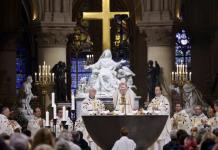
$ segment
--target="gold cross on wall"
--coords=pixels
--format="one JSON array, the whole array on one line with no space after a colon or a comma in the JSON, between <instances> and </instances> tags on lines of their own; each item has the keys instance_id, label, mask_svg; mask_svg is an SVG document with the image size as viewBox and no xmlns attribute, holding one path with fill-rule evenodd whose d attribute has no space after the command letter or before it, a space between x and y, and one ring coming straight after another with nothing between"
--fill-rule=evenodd
<instances>
[{"instance_id":1,"label":"gold cross on wall","mask_svg":"<svg viewBox=\"0 0 218 150\"><path fill-rule=\"evenodd\" d=\"M102 0L102 12L83 12L83 19L92 20L102 20L102 26L103 24L102 31L102 36L103 40L102 42L103 50L108 49L110 49L111 40L110 39L110 19L114 18L115 15L122 15L124 14L129 15L129 12L110 12L110 0Z\"/></svg>"}]
</instances>

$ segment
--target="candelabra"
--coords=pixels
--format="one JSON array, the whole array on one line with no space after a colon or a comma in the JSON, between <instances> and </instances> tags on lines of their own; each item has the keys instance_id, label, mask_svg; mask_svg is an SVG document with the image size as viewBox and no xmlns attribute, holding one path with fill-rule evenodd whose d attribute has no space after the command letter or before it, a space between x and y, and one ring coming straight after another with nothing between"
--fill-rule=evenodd
<instances>
[{"instance_id":1,"label":"candelabra","mask_svg":"<svg viewBox=\"0 0 218 150\"><path fill-rule=\"evenodd\" d=\"M176 72L172 72L172 82L173 84L177 84L179 86L183 86L186 82L190 82L191 81L192 73L193 72L188 72L187 64L183 64L182 60L181 63L182 64L177 64L176 67L177 68Z\"/></svg>"},{"instance_id":2,"label":"candelabra","mask_svg":"<svg viewBox=\"0 0 218 150\"><path fill-rule=\"evenodd\" d=\"M44 62L43 65L39 65L39 70L38 74L36 71L35 76L35 84L38 89L39 87L39 91L41 91L41 94L43 99L42 103L43 107L43 112L45 112L46 103L45 105L46 99L46 95L51 94L49 93L53 92L54 84L54 73L51 73L50 67L51 69L50 65L46 65L44 60Z\"/></svg>"},{"instance_id":3,"label":"candelabra","mask_svg":"<svg viewBox=\"0 0 218 150\"><path fill-rule=\"evenodd\" d=\"M187 64L184 64L182 60L179 65L178 63L176 66L176 72L172 72L172 76L170 77L172 77L171 81L172 79L172 84L178 87L179 87L180 93L180 102L183 103L184 103L183 96L184 91L183 90L183 86L187 83L191 82L192 78L192 72L190 72L189 73Z\"/></svg>"}]
</instances>

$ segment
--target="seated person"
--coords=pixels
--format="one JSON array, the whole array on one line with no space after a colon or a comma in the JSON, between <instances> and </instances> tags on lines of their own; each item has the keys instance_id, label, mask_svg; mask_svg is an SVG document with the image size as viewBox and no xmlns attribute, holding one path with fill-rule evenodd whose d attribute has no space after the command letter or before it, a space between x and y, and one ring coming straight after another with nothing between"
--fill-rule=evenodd
<instances>
[{"instance_id":1,"label":"seated person","mask_svg":"<svg viewBox=\"0 0 218 150\"><path fill-rule=\"evenodd\" d=\"M172 128L175 130L179 130L180 129L184 130L189 133L191 129L190 127L191 123L191 121L188 114L187 113L183 108L182 110L182 106L181 103L176 103L175 108L176 111L171 119Z\"/></svg>"}]
</instances>

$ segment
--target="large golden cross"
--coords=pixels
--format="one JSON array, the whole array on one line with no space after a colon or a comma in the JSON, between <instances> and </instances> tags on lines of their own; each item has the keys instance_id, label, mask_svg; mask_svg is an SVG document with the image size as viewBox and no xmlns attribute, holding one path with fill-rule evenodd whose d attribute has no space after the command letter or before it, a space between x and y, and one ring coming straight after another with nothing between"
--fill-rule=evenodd
<instances>
[{"instance_id":1,"label":"large golden cross","mask_svg":"<svg viewBox=\"0 0 218 150\"><path fill-rule=\"evenodd\" d=\"M103 24L102 30L102 34L103 40L102 42L103 50L108 49L110 49L110 42L111 44L110 35L110 19L114 18L114 16L120 14L120 15L124 14L129 15L129 12L110 12L110 0L102 0L102 12L83 12L83 19L92 20L102 20L102 26Z\"/></svg>"}]
</instances>

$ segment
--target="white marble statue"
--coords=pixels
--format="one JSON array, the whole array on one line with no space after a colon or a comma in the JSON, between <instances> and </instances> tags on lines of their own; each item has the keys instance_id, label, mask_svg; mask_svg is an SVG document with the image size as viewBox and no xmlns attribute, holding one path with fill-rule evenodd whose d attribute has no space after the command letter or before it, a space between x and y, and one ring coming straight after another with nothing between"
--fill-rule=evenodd
<instances>
[{"instance_id":1,"label":"white marble statue","mask_svg":"<svg viewBox=\"0 0 218 150\"><path fill-rule=\"evenodd\" d=\"M28 76L26 80L23 84L23 88L25 95L25 96L22 100L22 110L24 113L24 115L32 115L33 113L33 111L30 105L30 101L33 99L37 98L37 96L34 96L31 89L32 87L32 85L31 85L33 81L32 78L32 76Z\"/></svg>"},{"instance_id":2,"label":"white marble statue","mask_svg":"<svg viewBox=\"0 0 218 150\"><path fill-rule=\"evenodd\" d=\"M185 103L185 109L189 115L193 113L192 111L194 106L199 105L203 105L201 106L205 107L208 105L203 101L203 97L200 91L198 90L197 89L192 83L186 83L183 87L183 96Z\"/></svg>"},{"instance_id":3,"label":"white marble statue","mask_svg":"<svg viewBox=\"0 0 218 150\"><path fill-rule=\"evenodd\" d=\"M98 92L98 97L112 97L112 95L118 87L121 78L126 78L127 82L129 87L134 87L132 79L132 76L136 75L128 68L129 67L123 66L126 62L125 60L121 60L120 62L115 62L112 58L111 50L107 49L105 50L104 50L98 61L94 64L87 66L83 67L86 69L91 69L92 71L92 73L90 77L86 86L86 90L87 89L90 87L94 87ZM81 93L80 91L80 93L79 96Z\"/></svg>"}]
</instances>

